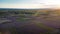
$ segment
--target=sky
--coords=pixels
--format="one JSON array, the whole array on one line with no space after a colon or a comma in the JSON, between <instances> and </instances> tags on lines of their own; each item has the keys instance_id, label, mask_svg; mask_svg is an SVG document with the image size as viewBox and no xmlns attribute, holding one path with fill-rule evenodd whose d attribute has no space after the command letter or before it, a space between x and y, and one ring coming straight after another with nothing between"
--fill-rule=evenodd
<instances>
[{"instance_id":1,"label":"sky","mask_svg":"<svg viewBox=\"0 0 60 34\"><path fill-rule=\"evenodd\" d=\"M26 9L31 8L60 8L60 0L0 0L0 8L28 8Z\"/></svg>"}]
</instances>

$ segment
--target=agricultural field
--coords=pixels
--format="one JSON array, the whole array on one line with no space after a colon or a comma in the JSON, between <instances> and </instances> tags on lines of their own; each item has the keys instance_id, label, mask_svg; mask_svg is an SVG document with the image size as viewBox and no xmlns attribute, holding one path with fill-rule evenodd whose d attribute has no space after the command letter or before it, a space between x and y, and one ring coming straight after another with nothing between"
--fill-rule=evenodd
<instances>
[{"instance_id":1,"label":"agricultural field","mask_svg":"<svg viewBox=\"0 0 60 34\"><path fill-rule=\"evenodd\" d=\"M4 33L13 34L60 34L60 10L58 9L52 9L54 10L50 9L0 9L0 32L4 34Z\"/></svg>"}]
</instances>

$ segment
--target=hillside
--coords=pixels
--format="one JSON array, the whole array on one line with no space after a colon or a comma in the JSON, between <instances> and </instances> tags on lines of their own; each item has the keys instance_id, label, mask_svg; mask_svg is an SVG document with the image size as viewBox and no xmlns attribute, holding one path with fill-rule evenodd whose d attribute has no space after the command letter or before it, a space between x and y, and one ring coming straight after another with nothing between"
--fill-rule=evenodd
<instances>
[{"instance_id":1,"label":"hillside","mask_svg":"<svg viewBox=\"0 0 60 34\"><path fill-rule=\"evenodd\" d=\"M16 32L18 32L19 33L20 32L20 33L24 33L24 32L27 33L28 32L29 33L33 32L33 33L42 33L42 34L48 34L48 33L51 33L52 31L56 30L56 27L58 29L60 28L60 10L57 9L22 9L22 10L21 9L17 9L15 10L13 9L12 10L10 9L8 10L8 9L4 10L2 9L2 10L0 10L0 21L2 21L3 23L0 23L0 27L1 29L0 29L1 31L5 31L8 30L9 31L10 30L10 31L15 31L15 30L12 29L16 29ZM6 19L7 21L10 20L11 22L8 23L4 22ZM4 18L4 19L3 19ZM3 20L4 20L4 21ZM9 27L8 27L9 26ZM26 29L27 29L27 30ZM32 30L33 30L33 31Z\"/></svg>"}]
</instances>

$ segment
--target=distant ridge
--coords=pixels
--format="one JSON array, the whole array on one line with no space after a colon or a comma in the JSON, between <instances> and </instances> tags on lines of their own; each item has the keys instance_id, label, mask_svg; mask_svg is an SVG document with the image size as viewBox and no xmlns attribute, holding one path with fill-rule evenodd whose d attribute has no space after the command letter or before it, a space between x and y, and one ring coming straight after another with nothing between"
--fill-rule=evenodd
<instances>
[{"instance_id":1,"label":"distant ridge","mask_svg":"<svg viewBox=\"0 0 60 34\"><path fill-rule=\"evenodd\" d=\"M20 10L25 9L27 8L0 8L0 10L19 10L22 9ZM39 10L44 9L51 9L49 8L29 8L32 9L41 9Z\"/></svg>"}]
</instances>

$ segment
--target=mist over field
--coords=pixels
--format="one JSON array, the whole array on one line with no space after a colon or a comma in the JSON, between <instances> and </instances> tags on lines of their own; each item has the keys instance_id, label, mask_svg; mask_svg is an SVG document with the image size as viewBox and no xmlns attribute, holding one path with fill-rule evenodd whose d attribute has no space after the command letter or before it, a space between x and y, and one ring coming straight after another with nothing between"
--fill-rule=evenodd
<instances>
[{"instance_id":1,"label":"mist over field","mask_svg":"<svg viewBox=\"0 0 60 34\"><path fill-rule=\"evenodd\" d=\"M5 34L60 34L60 10L58 9L47 9L49 8L43 9L4 9L0 8L0 33Z\"/></svg>"}]
</instances>

